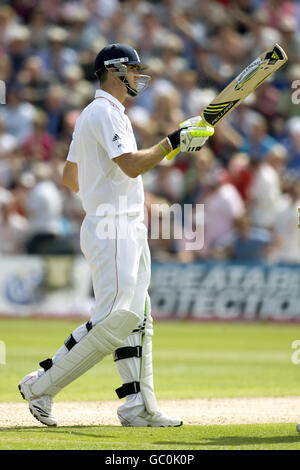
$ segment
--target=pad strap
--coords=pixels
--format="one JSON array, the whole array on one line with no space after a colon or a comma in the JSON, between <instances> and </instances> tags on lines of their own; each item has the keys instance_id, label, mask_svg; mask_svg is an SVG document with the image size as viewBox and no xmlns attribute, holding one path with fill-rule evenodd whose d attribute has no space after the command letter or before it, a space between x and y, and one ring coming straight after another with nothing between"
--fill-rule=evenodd
<instances>
[{"instance_id":1,"label":"pad strap","mask_svg":"<svg viewBox=\"0 0 300 470\"><path fill-rule=\"evenodd\" d=\"M69 351L77 344L77 342L72 334L71 333L65 341L64 344ZM90 321L88 321L85 325L88 333L92 328L92 322Z\"/></svg>"},{"instance_id":2,"label":"pad strap","mask_svg":"<svg viewBox=\"0 0 300 470\"><path fill-rule=\"evenodd\" d=\"M68 338L65 340L64 344L66 348L70 351L77 343L72 334L70 334Z\"/></svg>"},{"instance_id":3,"label":"pad strap","mask_svg":"<svg viewBox=\"0 0 300 470\"><path fill-rule=\"evenodd\" d=\"M118 397L119 397L120 400L128 395L134 394L140 392L140 383L138 382L132 382L130 383L126 383L122 385L122 386L115 390Z\"/></svg>"},{"instance_id":4,"label":"pad strap","mask_svg":"<svg viewBox=\"0 0 300 470\"><path fill-rule=\"evenodd\" d=\"M119 360L125 359L133 357L138 357L138 358L142 357L142 346L136 346L134 347L129 346L125 347L119 348L114 352L114 360L115 362Z\"/></svg>"},{"instance_id":5,"label":"pad strap","mask_svg":"<svg viewBox=\"0 0 300 470\"><path fill-rule=\"evenodd\" d=\"M52 367L53 363L51 358L49 358L45 359L46 360L40 362L39 365L46 371Z\"/></svg>"}]
</instances>

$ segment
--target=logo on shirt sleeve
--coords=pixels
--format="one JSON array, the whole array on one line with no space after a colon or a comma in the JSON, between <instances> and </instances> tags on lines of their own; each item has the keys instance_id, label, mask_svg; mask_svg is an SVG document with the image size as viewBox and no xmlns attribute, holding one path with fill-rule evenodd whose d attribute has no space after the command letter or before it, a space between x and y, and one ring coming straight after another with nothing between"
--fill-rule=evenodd
<instances>
[{"instance_id":1,"label":"logo on shirt sleeve","mask_svg":"<svg viewBox=\"0 0 300 470\"><path fill-rule=\"evenodd\" d=\"M121 138L117 135L119 134L115 134L112 140L114 142L115 142L119 139Z\"/></svg>"}]
</instances>

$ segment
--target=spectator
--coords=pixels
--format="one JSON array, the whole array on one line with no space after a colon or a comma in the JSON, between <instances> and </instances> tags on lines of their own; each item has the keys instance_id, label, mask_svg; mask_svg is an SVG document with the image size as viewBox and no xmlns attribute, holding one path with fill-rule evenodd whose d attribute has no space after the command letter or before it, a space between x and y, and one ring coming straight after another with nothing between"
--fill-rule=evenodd
<instances>
[{"instance_id":1,"label":"spectator","mask_svg":"<svg viewBox=\"0 0 300 470\"><path fill-rule=\"evenodd\" d=\"M14 204L14 200L12 197L9 201L2 205L1 215L0 234L0 255L9 254L19 254L24 252L25 244L26 239L29 231L29 225L27 219L15 211Z\"/></svg>"},{"instance_id":2,"label":"spectator","mask_svg":"<svg viewBox=\"0 0 300 470\"><path fill-rule=\"evenodd\" d=\"M151 192L160 198L166 199L170 204L179 203L182 201L184 194L184 176L181 170L180 170L174 166L174 161L165 159L156 167L155 177L153 180L152 186L148 187Z\"/></svg>"},{"instance_id":3,"label":"spectator","mask_svg":"<svg viewBox=\"0 0 300 470\"><path fill-rule=\"evenodd\" d=\"M285 148L279 144L276 144L267 154L264 160L257 161L253 161L254 174L253 183L250 189L250 199L249 206L251 218L254 225L271 230L273 227L276 220L276 212L282 196L281 181L281 175L283 167L287 154Z\"/></svg>"},{"instance_id":4,"label":"spectator","mask_svg":"<svg viewBox=\"0 0 300 470\"><path fill-rule=\"evenodd\" d=\"M2 47L7 44L9 36L11 35L11 30L16 26L17 22L17 17L16 13L12 7L8 5L3 5L3 3L0 7L0 41L1 47Z\"/></svg>"},{"instance_id":5,"label":"spectator","mask_svg":"<svg viewBox=\"0 0 300 470\"><path fill-rule=\"evenodd\" d=\"M153 114L152 112L151 116L151 120L155 123L157 131L155 136L165 135L173 131L178 126L178 122L184 121L184 116L181 110L180 105L180 96L175 88L171 88L165 90L157 91L155 98Z\"/></svg>"},{"instance_id":6,"label":"spectator","mask_svg":"<svg viewBox=\"0 0 300 470\"><path fill-rule=\"evenodd\" d=\"M192 204L204 202L203 201L207 184L210 178L211 173L213 172L217 165L217 161L215 156L211 149L205 146L201 151L192 153L191 152L190 157L191 161L189 169L185 173L185 193L183 202L187 204Z\"/></svg>"},{"instance_id":7,"label":"spectator","mask_svg":"<svg viewBox=\"0 0 300 470\"><path fill-rule=\"evenodd\" d=\"M234 226L235 220L243 215L245 211L245 207L242 199L237 190L229 181L229 175L224 169L216 169L211 175L210 179L207 185L207 191L203 201L205 210L204 221L205 225L204 230L204 247L199 256L207 256L221 238L232 231Z\"/></svg>"},{"instance_id":8,"label":"spectator","mask_svg":"<svg viewBox=\"0 0 300 470\"><path fill-rule=\"evenodd\" d=\"M177 254L179 248L177 240L174 238L175 228L179 223L181 229L181 220L177 220L176 215L172 211L167 201L160 198L155 198L155 203L153 200L148 214L150 217L151 222L148 226L149 240L149 245L153 259L159 261L176 261Z\"/></svg>"},{"instance_id":9,"label":"spectator","mask_svg":"<svg viewBox=\"0 0 300 470\"><path fill-rule=\"evenodd\" d=\"M28 136L32 133L33 128L34 106L29 103L22 100L22 91L20 86L15 85L15 86L12 85L6 88L6 105L0 107L0 116L5 123L7 132L16 138L19 145L23 143Z\"/></svg>"},{"instance_id":10,"label":"spectator","mask_svg":"<svg viewBox=\"0 0 300 470\"><path fill-rule=\"evenodd\" d=\"M249 122L249 137L245 137L240 149L240 151L249 154L253 160L254 159L258 161L262 159L265 155L276 143L275 139L268 135L268 129L267 120L260 114L256 113L252 115L252 122Z\"/></svg>"},{"instance_id":11,"label":"spectator","mask_svg":"<svg viewBox=\"0 0 300 470\"><path fill-rule=\"evenodd\" d=\"M30 31L26 26L18 24L11 28L10 29L7 36L7 52L10 57L12 65L12 70L14 75L20 72L23 66L26 59L31 55L32 51L30 44Z\"/></svg>"},{"instance_id":12,"label":"spectator","mask_svg":"<svg viewBox=\"0 0 300 470\"><path fill-rule=\"evenodd\" d=\"M292 117L287 123L286 127L287 131L287 135L283 141L283 145L284 145L287 151L286 173L288 174L289 178L293 180L300 179L300 117Z\"/></svg>"},{"instance_id":13,"label":"spectator","mask_svg":"<svg viewBox=\"0 0 300 470\"><path fill-rule=\"evenodd\" d=\"M252 182L253 175L250 169L249 162L250 161L249 156L245 153L234 153L231 157L227 168L229 175L231 183L235 186L242 198L246 205L247 205L249 197L249 193Z\"/></svg>"},{"instance_id":14,"label":"spectator","mask_svg":"<svg viewBox=\"0 0 300 470\"><path fill-rule=\"evenodd\" d=\"M18 75L17 80L20 86L24 88L23 95L23 99L29 102L38 107L42 107L44 103L46 97L48 93L48 89L51 82L49 75L50 74L46 75L44 70L42 61L40 57L34 56L30 56L25 62L22 69Z\"/></svg>"},{"instance_id":15,"label":"spectator","mask_svg":"<svg viewBox=\"0 0 300 470\"><path fill-rule=\"evenodd\" d=\"M47 35L48 43L49 47L45 47L40 53L40 56L43 62L46 72L54 74L55 80L63 80L63 73L65 69L68 65L73 65L78 63L78 55L73 49L69 48L66 44L68 37L68 33L64 28L56 26L51 26L48 30Z\"/></svg>"},{"instance_id":16,"label":"spectator","mask_svg":"<svg viewBox=\"0 0 300 470\"><path fill-rule=\"evenodd\" d=\"M80 66L76 65L70 65L65 68L63 74L65 93L67 107L69 108L83 109L93 98L94 94L94 88L92 84L85 80L84 81L83 72Z\"/></svg>"},{"instance_id":17,"label":"spectator","mask_svg":"<svg viewBox=\"0 0 300 470\"><path fill-rule=\"evenodd\" d=\"M29 222L31 234L27 242L26 247L28 254L44 254L53 252L53 248L57 248L61 231L62 198L56 186L51 180L52 175L51 168L46 163L40 162L36 162L33 168L37 184L29 191L27 200L25 205L26 213Z\"/></svg>"},{"instance_id":18,"label":"spectator","mask_svg":"<svg viewBox=\"0 0 300 470\"><path fill-rule=\"evenodd\" d=\"M234 230L219 240L212 252L212 256L215 258L224 258L239 261L263 261L268 258L270 252L272 247L272 238L270 232L265 229L256 227L251 225L251 219L245 214L241 217L236 219L234 223Z\"/></svg>"},{"instance_id":19,"label":"spectator","mask_svg":"<svg viewBox=\"0 0 300 470\"><path fill-rule=\"evenodd\" d=\"M300 183L298 181L290 183L290 184L284 195L281 202L276 211L276 220L274 226L274 232L277 242L277 246L272 258L275 261L299 264L300 249L299 236L299 230L295 221L295 217L297 220L297 212L300 205Z\"/></svg>"},{"instance_id":20,"label":"spectator","mask_svg":"<svg viewBox=\"0 0 300 470\"><path fill-rule=\"evenodd\" d=\"M11 159L13 152L17 150L18 144L17 139L12 135L7 132L3 118L0 118L0 184L3 184L5 187L9 187L11 183L14 178L12 165L11 163Z\"/></svg>"},{"instance_id":21,"label":"spectator","mask_svg":"<svg viewBox=\"0 0 300 470\"><path fill-rule=\"evenodd\" d=\"M62 18L69 32L68 45L71 49L76 51L77 53L88 48L93 41L98 33L98 29L91 22L91 13L85 7L75 3L68 3L63 6L62 11Z\"/></svg>"},{"instance_id":22,"label":"spectator","mask_svg":"<svg viewBox=\"0 0 300 470\"><path fill-rule=\"evenodd\" d=\"M46 130L47 126L48 118L46 113L40 110L36 110L34 115L33 122L34 127L32 132L25 141L22 150L26 158L32 160L36 160L49 161L51 158L51 154L53 149L54 143L54 139Z\"/></svg>"},{"instance_id":23,"label":"spectator","mask_svg":"<svg viewBox=\"0 0 300 470\"><path fill-rule=\"evenodd\" d=\"M53 137L57 139L62 131L63 125L64 117L67 107L66 92L62 85L52 85L49 89L44 103L48 118L47 130Z\"/></svg>"}]
</instances>

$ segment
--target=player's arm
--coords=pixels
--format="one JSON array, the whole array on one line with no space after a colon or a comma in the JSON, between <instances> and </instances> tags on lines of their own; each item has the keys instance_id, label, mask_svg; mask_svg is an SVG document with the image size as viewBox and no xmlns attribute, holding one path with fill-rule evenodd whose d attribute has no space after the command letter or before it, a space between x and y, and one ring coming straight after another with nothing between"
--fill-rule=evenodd
<instances>
[{"instance_id":1,"label":"player's arm","mask_svg":"<svg viewBox=\"0 0 300 470\"><path fill-rule=\"evenodd\" d=\"M188 152L199 151L206 141L214 132L213 128L199 123L199 116L183 122L180 128L170 134L164 139L156 145L148 149L123 154L114 158L114 160L125 174L130 177L134 178L148 171L158 164L164 157L173 158L179 151Z\"/></svg>"},{"instance_id":2,"label":"player's arm","mask_svg":"<svg viewBox=\"0 0 300 470\"><path fill-rule=\"evenodd\" d=\"M79 191L78 178L78 171L77 164L73 162L67 161L66 162L63 171L62 182L66 187L76 193Z\"/></svg>"},{"instance_id":3,"label":"player's arm","mask_svg":"<svg viewBox=\"0 0 300 470\"><path fill-rule=\"evenodd\" d=\"M165 157L166 153L169 153L172 149L167 140L168 139L163 139L159 144L147 149L134 152L130 153L125 153L115 158L114 157L114 161L128 177L134 178L141 174L145 173L154 167Z\"/></svg>"}]
</instances>

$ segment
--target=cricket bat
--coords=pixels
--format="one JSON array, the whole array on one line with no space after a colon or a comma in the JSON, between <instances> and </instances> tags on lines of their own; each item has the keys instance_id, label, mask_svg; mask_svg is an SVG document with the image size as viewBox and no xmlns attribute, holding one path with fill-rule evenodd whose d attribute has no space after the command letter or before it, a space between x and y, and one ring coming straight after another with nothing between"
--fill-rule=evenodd
<instances>
[{"instance_id":1,"label":"cricket bat","mask_svg":"<svg viewBox=\"0 0 300 470\"><path fill-rule=\"evenodd\" d=\"M247 66L233 81L229 83L223 91L205 108L201 114L201 120L197 125L205 124L214 127L219 123L265 80L269 76L280 68L288 59L287 55L280 45L276 44L264 52L256 59ZM170 160L181 151L179 147L168 154L166 158Z\"/></svg>"}]
</instances>

